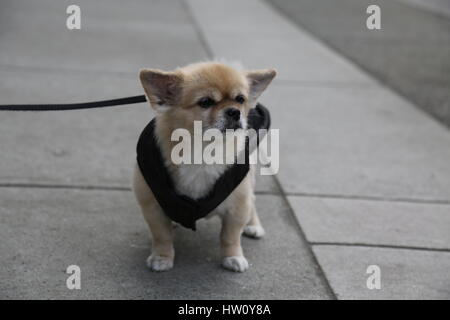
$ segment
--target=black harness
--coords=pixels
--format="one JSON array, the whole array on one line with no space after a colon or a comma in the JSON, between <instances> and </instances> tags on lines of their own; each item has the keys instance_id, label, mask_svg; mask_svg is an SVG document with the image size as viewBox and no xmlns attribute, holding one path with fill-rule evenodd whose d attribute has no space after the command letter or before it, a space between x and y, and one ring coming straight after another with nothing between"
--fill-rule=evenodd
<instances>
[{"instance_id":1,"label":"black harness","mask_svg":"<svg viewBox=\"0 0 450 320\"><path fill-rule=\"evenodd\" d=\"M236 163L229 167L224 173L216 182L214 186L207 196L196 200L184 195L177 194L174 189L173 182L165 165L154 134L155 124L155 119L152 119L142 132L138 141L137 148L137 163L146 182L152 191L159 204L165 213L171 220L176 222L187 228L196 230L196 221L204 217L221 204L242 181L249 172L249 156L251 147L249 147L249 139L246 140L245 155L245 164ZM259 129L269 129L270 125L270 112L263 106L257 103L257 106L249 112L248 119L248 126L258 132ZM262 136L257 135L257 145Z\"/></svg>"}]
</instances>

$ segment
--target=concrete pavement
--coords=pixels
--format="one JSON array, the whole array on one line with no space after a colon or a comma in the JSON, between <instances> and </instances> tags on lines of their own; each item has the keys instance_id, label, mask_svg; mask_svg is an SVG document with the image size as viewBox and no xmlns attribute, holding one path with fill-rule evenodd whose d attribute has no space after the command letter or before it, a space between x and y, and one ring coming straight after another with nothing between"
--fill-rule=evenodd
<instances>
[{"instance_id":1,"label":"concrete pavement","mask_svg":"<svg viewBox=\"0 0 450 320\"><path fill-rule=\"evenodd\" d=\"M244 274L230 273L219 268L217 220L202 221L196 233L181 229L177 230L176 266L170 273L156 274L146 270L144 262L150 251L149 234L129 189L135 144L140 130L153 115L146 105L124 106L110 109L39 114L2 113L0 119L0 254L0 298L78 299L83 298L195 299L224 298L257 299L450 298L450 193L450 150L450 132L406 101L309 35L263 1L140 1L130 1L125 8L118 1L80 2L85 23L80 31L67 31L64 23L66 2L59 7L46 0L32 1L12 1L0 11L8 13L8 21L2 21L1 43L8 43L0 56L1 83L0 90L1 103L86 101L140 94L136 71L143 67L171 68L213 56L240 60L249 68L277 67L280 76L261 100L272 110L274 128L279 128L281 139L280 172L278 177L259 178L257 202L268 235L261 241L245 239L243 245L252 268ZM67 290L65 269L73 263L82 268L82 290ZM381 290L368 290L366 269L370 264L381 268L382 286Z\"/></svg>"},{"instance_id":2,"label":"concrete pavement","mask_svg":"<svg viewBox=\"0 0 450 320\"><path fill-rule=\"evenodd\" d=\"M218 247L219 222L215 220L201 222L197 233L181 229L177 230L177 254L175 270L164 274L151 273L144 264L150 252L149 233L130 190L131 177L138 134L154 114L146 104L107 109L46 113L4 113L0 118L1 156L0 191L0 254L3 262L0 267L0 298L69 299L133 298L138 299L237 299L270 299L291 298L316 299L333 297L308 246L296 226L293 214L273 178L258 179L258 206L268 228L268 238L260 241L244 239L244 246L253 271L245 274L230 273L221 268ZM8 23L4 29L2 41L9 43L0 56L2 103L23 103L86 101L139 94L143 92L136 76L141 67L171 68L207 58L209 54L200 37L186 3L161 1L132 1L124 8L120 3L102 2L93 6L88 2L79 2L83 14L82 31L68 31L64 25L65 4L55 7L51 1L15 1L5 5L3 12L8 12ZM73 291L66 289L66 268L74 263L82 269L82 289Z\"/></svg>"},{"instance_id":3,"label":"concrete pavement","mask_svg":"<svg viewBox=\"0 0 450 320\"><path fill-rule=\"evenodd\" d=\"M1 194L2 208L0 230L3 240L0 245L3 260L1 271L1 299L186 299L286 299L294 297L300 299L319 299L329 297L318 274L317 266L312 262L306 244L300 240L293 216L283 198L276 195L258 195L258 208L267 227L267 238L257 241L244 238L243 246L250 264L251 272L240 274L228 272L220 267L219 242L219 220L200 221L197 233L179 227L176 231L176 264L171 272L155 273L148 270L144 263L150 252L149 233L130 192L105 190L6 188ZM67 290L65 269L72 263L81 267L81 290Z\"/></svg>"},{"instance_id":4,"label":"concrete pavement","mask_svg":"<svg viewBox=\"0 0 450 320\"><path fill-rule=\"evenodd\" d=\"M349 58L361 68L368 71L381 82L386 84L446 125L450 126L450 47L450 2L445 0L327 0L268 0L272 5L285 15L342 54ZM379 5L381 12L381 30L370 30L365 27L367 17L366 10L369 5Z\"/></svg>"}]
</instances>

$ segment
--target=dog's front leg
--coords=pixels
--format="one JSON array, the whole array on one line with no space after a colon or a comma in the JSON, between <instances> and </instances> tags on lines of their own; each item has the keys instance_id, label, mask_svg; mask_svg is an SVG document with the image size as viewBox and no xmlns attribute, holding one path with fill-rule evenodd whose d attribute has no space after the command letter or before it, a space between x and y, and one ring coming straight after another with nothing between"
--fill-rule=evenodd
<instances>
[{"instance_id":1,"label":"dog's front leg","mask_svg":"<svg viewBox=\"0 0 450 320\"><path fill-rule=\"evenodd\" d=\"M173 228L171 220L167 218L160 208L155 205L141 208L144 216L149 226L152 236L152 252L147 261L147 266L154 271L163 271L170 270L173 266L174 257L173 238Z\"/></svg>"},{"instance_id":2,"label":"dog's front leg","mask_svg":"<svg viewBox=\"0 0 450 320\"><path fill-rule=\"evenodd\" d=\"M265 232L265 231L261 224L256 208L255 204L253 202L251 209L251 218L248 224L245 226L244 231L244 235L251 238L258 239L264 236Z\"/></svg>"},{"instance_id":3,"label":"dog's front leg","mask_svg":"<svg viewBox=\"0 0 450 320\"><path fill-rule=\"evenodd\" d=\"M157 202L153 194L144 179L138 166L136 164L134 172L133 187L136 197L141 208L142 213L150 229L152 236L152 254L148 257L147 262L148 267L154 271L165 271L171 269L173 266L174 257L173 238L173 230L171 220L166 216Z\"/></svg>"},{"instance_id":4,"label":"dog's front leg","mask_svg":"<svg viewBox=\"0 0 450 320\"><path fill-rule=\"evenodd\" d=\"M251 208L248 201L243 201L245 202L238 207L232 208L222 219L221 242L222 266L229 270L237 272L243 272L248 269L249 265L246 258L244 257L241 245L241 235L244 228L250 218Z\"/></svg>"}]
</instances>

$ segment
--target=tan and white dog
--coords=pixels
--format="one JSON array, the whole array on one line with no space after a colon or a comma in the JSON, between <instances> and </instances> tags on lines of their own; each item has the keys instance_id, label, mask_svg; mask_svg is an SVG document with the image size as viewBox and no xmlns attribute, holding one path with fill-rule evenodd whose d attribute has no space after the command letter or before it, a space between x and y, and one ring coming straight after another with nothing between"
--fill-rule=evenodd
<instances>
[{"instance_id":1,"label":"tan and white dog","mask_svg":"<svg viewBox=\"0 0 450 320\"><path fill-rule=\"evenodd\" d=\"M193 134L194 121L202 121L203 129L216 128L223 132L227 129L245 132L247 125L247 117L250 109L255 107L258 98L276 75L276 71L271 69L251 71L241 71L219 62L205 62L190 65L168 72L150 69L141 70L140 79L150 104L156 111L155 135L164 161L173 181L177 193L196 199L206 196L217 180L227 168L228 164L174 164L171 158L171 152L175 142L170 140L174 129L184 128ZM222 267L237 272L244 272L249 267L241 246L241 233L257 239L265 234L255 207L254 180L255 169L251 169L248 175L239 185L209 216L217 214L222 218L222 227L220 237L222 261ZM134 177L134 191L152 235L152 252L147 261L148 268L155 271L164 271L172 268L175 254L173 244L173 229L172 222L164 213L144 179L138 166L136 165Z\"/></svg>"}]
</instances>

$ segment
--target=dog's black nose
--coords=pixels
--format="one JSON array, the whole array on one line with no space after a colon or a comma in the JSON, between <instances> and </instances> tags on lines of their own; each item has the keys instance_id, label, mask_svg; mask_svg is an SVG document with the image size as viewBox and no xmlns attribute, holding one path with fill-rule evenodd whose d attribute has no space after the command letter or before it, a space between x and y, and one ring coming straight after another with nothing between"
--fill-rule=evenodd
<instances>
[{"instance_id":1,"label":"dog's black nose","mask_svg":"<svg viewBox=\"0 0 450 320\"><path fill-rule=\"evenodd\" d=\"M226 110L225 113L228 117L236 121L238 121L240 118L240 110L235 108L230 108Z\"/></svg>"}]
</instances>

